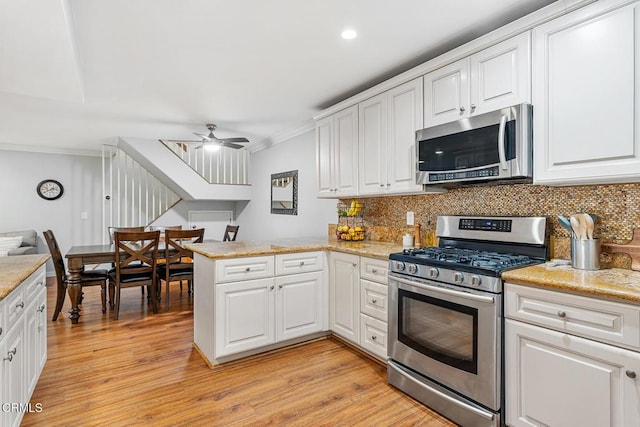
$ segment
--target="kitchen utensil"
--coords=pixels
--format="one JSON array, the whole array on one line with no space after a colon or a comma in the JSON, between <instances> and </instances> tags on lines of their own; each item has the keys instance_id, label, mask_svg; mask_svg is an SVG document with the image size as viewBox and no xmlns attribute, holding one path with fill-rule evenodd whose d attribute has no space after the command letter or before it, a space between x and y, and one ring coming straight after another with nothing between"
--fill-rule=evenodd
<instances>
[{"instance_id":1,"label":"kitchen utensil","mask_svg":"<svg viewBox=\"0 0 640 427\"><path fill-rule=\"evenodd\" d=\"M574 214L570 218L570 223L575 236L575 239L583 239L583 229L579 221Z\"/></svg>"},{"instance_id":2,"label":"kitchen utensil","mask_svg":"<svg viewBox=\"0 0 640 427\"><path fill-rule=\"evenodd\" d=\"M571 264L573 268L584 270L598 270L600 267L600 263L601 243L600 239L571 239Z\"/></svg>"},{"instance_id":3,"label":"kitchen utensil","mask_svg":"<svg viewBox=\"0 0 640 427\"><path fill-rule=\"evenodd\" d=\"M592 217L588 214L583 214L584 219L585 221L586 235L587 239L593 239L594 221Z\"/></svg>"},{"instance_id":4,"label":"kitchen utensil","mask_svg":"<svg viewBox=\"0 0 640 427\"><path fill-rule=\"evenodd\" d=\"M558 215L557 217L560 225L564 228L572 233L573 236L573 230L570 221L565 217L561 215Z\"/></svg>"},{"instance_id":5,"label":"kitchen utensil","mask_svg":"<svg viewBox=\"0 0 640 427\"><path fill-rule=\"evenodd\" d=\"M610 243L602 244L602 252L609 253L623 253L628 254L631 258L632 263L631 265L631 269L636 271L640 271L640 228L635 228L633 231L633 236L632 240L624 244L616 244Z\"/></svg>"}]
</instances>

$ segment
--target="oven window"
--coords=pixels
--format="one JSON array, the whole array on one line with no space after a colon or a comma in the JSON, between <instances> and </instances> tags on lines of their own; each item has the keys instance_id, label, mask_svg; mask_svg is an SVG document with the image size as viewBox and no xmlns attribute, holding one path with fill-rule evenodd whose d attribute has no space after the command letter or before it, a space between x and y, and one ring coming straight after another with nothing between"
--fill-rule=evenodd
<instances>
[{"instance_id":1,"label":"oven window","mask_svg":"<svg viewBox=\"0 0 640 427\"><path fill-rule=\"evenodd\" d=\"M419 160L423 162L419 164L419 170L433 172L475 168L496 164L500 162L497 145L499 129L499 124L496 124L440 137L419 141ZM505 133L505 156L507 161L515 158L515 120L506 122Z\"/></svg>"},{"instance_id":2,"label":"oven window","mask_svg":"<svg viewBox=\"0 0 640 427\"><path fill-rule=\"evenodd\" d=\"M399 289L398 332L399 341L419 352L429 357L456 368L472 373L477 375L477 345L478 309L418 294Z\"/></svg>"}]
</instances>

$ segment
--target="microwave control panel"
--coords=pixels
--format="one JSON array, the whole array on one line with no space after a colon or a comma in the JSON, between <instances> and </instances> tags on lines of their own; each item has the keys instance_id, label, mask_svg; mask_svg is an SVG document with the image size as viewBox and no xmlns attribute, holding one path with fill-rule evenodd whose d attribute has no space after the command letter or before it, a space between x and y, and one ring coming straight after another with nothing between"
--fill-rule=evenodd
<instances>
[{"instance_id":1,"label":"microwave control panel","mask_svg":"<svg viewBox=\"0 0 640 427\"><path fill-rule=\"evenodd\" d=\"M429 182L440 182L454 180L466 179L479 178L499 176L499 170L498 166L494 166L488 168L470 171L453 172L433 173L429 173Z\"/></svg>"}]
</instances>

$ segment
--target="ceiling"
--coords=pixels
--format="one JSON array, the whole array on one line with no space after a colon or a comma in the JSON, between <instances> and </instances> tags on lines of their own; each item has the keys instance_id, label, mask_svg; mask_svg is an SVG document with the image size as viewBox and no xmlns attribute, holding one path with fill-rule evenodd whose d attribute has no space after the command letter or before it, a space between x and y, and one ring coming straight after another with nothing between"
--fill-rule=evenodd
<instances>
[{"instance_id":1,"label":"ceiling","mask_svg":"<svg viewBox=\"0 0 640 427\"><path fill-rule=\"evenodd\" d=\"M193 139L192 132L207 133L205 123L218 124L217 137L247 136L255 147L306 124L321 110L491 30L549 4L553 0L324 0L320 1L282 0L0 0L0 148L46 147L50 149L99 150L102 143L115 143L117 136L156 139ZM356 29L358 38L343 41L339 33L348 26Z\"/></svg>"}]
</instances>

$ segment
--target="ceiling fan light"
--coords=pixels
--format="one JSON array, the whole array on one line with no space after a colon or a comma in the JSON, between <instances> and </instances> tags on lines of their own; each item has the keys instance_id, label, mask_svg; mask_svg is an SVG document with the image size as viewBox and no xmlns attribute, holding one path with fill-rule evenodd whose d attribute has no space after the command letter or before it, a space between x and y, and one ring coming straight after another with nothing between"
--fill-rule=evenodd
<instances>
[{"instance_id":1,"label":"ceiling fan light","mask_svg":"<svg viewBox=\"0 0 640 427\"><path fill-rule=\"evenodd\" d=\"M209 143L205 143L204 142L203 147L206 151L213 152L215 152L219 150L221 145Z\"/></svg>"}]
</instances>

